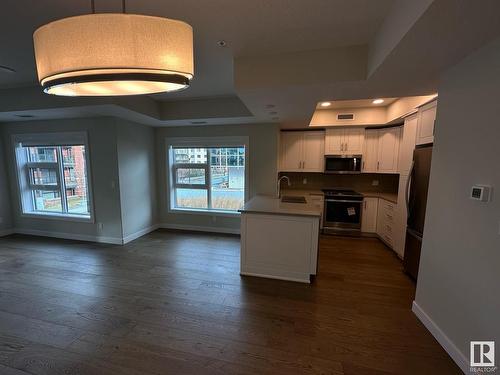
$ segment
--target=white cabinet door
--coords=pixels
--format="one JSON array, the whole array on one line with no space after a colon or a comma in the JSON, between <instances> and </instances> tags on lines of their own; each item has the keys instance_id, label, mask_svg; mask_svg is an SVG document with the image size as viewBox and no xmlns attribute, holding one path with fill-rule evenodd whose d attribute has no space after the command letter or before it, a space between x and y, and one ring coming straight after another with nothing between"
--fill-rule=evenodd
<instances>
[{"instance_id":1,"label":"white cabinet door","mask_svg":"<svg viewBox=\"0 0 500 375\"><path fill-rule=\"evenodd\" d=\"M430 103L419 108L418 115L418 126L417 139L416 144L418 145L432 143L434 140L434 129L436 114L437 106L437 102L435 101Z\"/></svg>"},{"instance_id":2,"label":"white cabinet door","mask_svg":"<svg viewBox=\"0 0 500 375\"><path fill-rule=\"evenodd\" d=\"M367 233L375 233L377 228L377 215L379 198L372 198L368 197L364 198L362 216L362 224L361 231Z\"/></svg>"},{"instance_id":3,"label":"white cabinet door","mask_svg":"<svg viewBox=\"0 0 500 375\"><path fill-rule=\"evenodd\" d=\"M363 165L363 173L377 173L378 149L378 130L366 130L364 140Z\"/></svg>"},{"instance_id":4,"label":"white cabinet door","mask_svg":"<svg viewBox=\"0 0 500 375\"><path fill-rule=\"evenodd\" d=\"M327 129L325 137L325 155L340 155L344 153L343 148L344 150L344 129Z\"/></svg>"},{"instance_id":5,"label":"white cabinet door","mask_svg":"<svg viewBox=\"0 0 500 375\"><path fill-rule=\"evenodd\" d=\"M378 167L377 169L379 173L397 173L398 171L399 147L401 130L400 126L395 128L383 129L379 130L378 155Z\"/></svg>"},{"instance_id":6,"label":"white cabinet door","mask_svg":"<svg viewBox=\"0 0 500 375\"><path fill-rule=\"evenodd\" d=\"M302 166L303 144L302 140L303 138L303 132L281 132L281 171L285 171L289 172L300 171Z\"/></svg>"},{"instance_id":7,"label":"white cabinet door","mask_svg":"<svg viewBox=\"0 0 500 375\"><path fill-rule=\"evenodd\" d=\"M324 147L325 133L321 131L309 131L303 133L303 148L302 171L307 172L324 172Z\"/></svg>"},{"instance_id":8,"label":"white cabinet door","mask_svg":"<svg viewBox=\"0 0 500 375\"><path fill-rule=\"evenodd\" d=\"M344 136L344 153L351 155L359 155L363 154L364 133L364 129L345 129Z\"/></svg>"},{"instance_id":9,"label":"white cabinet door","mask_svg":"<svg viewBox=\"0 0 500 375\"><path fill-rule=\"evenodd\" d=\"M406 118L405 119L401 143L399 151L399 160L398 165L400 175L407 175L409 174L413 159L413 153L415 148L417 129L417 114L415 114Z\"/></svg>"}]
</instances>

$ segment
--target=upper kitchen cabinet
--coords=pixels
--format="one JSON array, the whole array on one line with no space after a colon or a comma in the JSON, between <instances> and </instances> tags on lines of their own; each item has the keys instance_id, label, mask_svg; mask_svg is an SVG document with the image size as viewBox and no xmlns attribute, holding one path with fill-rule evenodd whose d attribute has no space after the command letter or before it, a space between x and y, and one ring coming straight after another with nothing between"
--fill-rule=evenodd
<instances>
[{"instance_id":1,"label":"upper kitchen cabinet","mask_svg":"<svg viewBox=\"0 0 500 375\"><path fill-rule=\"evenodd\" d=\"M401 135L401 127L393 127L391 128L366 130L364 146L363 161L363 166L362 171L365 173L398 173L399 148Z\"/></svg>"},{"instance_id":2,"label":"upper kitchen cabinet","mask_svg":"<svg viewBox=\"0 0 500 375\"><path fill-rule=\"evenodd\" d=\"M378 157L378 144L379 130L366 130L365 135L364 145L363 160L362 171L365 173L377 173Z\"/></svg>"},{"instance_id":3,"label":"upper kitchen cabinet","mask_svg":"<svg viewBox=\"0 0 500 375\"><path fill-rule=\"evenodd\" d=\"M379 130L378 156L378 160L377 171L380 173L398 173L399 146L400 142L401 131L401 127L391 128L383 129Z\"/></svg>"},{"instance_id":4,"label":"upper kitchen cabinet","mask_svg":"<svg viewBox=\"0 0 500 375\"><path fill-rule=\"evenodd\" d=\"M434 139L434 130L436 115L437 105L437 101L435 100L419 108L417 115L417 135L416 144L419 145L433 143Z\"/></svg>"},{"instance_id":5,"label":"upper kitchen cabinet","mask_svg":"<svg viewBox=\"0 0 500 375\"><path fill-rule=\"evenodd\" d=\"M348 128L346 129L327 129L325 137L325 155L363 155L364 133L364 128Z\"/></svg>"},{"instance_id":6,"label":"upper kitchen cabinet","mask_svg":"<svg viewBox=\"0 0 500 375\"><path fill-rule=\"evenodd\" d=\"M324 172L324 144L325 134L321 131L311 131L301 132L292 131L288 132L281 132L281 145L280 170L288 172Z\"/></svg>"},{"instance_id":7,"label":"upper kitchen cabinet","mask_svg":"<svg viewBox=\"0 0 500 375\"><path fill-rule=\"evenodd\" d=\"M417 134L418 122L418 114L416 113L412 115L405 118L402 137L401 142L399 153L399 160L398 165L400 174L406 176L410 173L411 168L413 160L413 152L415 148Z\"/></svg>"}]
</instances>

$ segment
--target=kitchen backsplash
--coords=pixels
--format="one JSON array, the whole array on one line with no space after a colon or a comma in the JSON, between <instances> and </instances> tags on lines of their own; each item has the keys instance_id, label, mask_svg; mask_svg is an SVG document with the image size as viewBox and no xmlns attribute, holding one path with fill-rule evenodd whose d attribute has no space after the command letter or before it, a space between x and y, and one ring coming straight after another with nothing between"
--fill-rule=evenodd
<instances>
[{"instance_id":1,"label":"kitchen backsplash","mask_svg":"<svg viewBox=\"0 0 500 375\"><path fill-rule=\"evenodd\" d=\"M286 189L311 190L319 190L327 188L344 188L351 189L362 192L374 192L393 193L397 194L399 182L399 174L365 174L347 175L333 174L311 173L289 172L281 172L280 176L287 175L290 179L292 186ZM378 181L378 185L373 185L373 181ZM282 185L285 189L286 182ZM307 183L303 184L305 178Z\"/></svg>"}]
</instances>

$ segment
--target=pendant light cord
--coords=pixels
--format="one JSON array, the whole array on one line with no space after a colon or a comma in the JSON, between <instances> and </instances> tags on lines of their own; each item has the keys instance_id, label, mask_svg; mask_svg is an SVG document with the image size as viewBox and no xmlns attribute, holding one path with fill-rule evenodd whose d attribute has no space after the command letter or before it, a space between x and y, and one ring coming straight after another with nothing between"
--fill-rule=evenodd
<instances>
[{"instance_id":1,"label":"pendant light cord","mask_svg":"<svg viewBox=\"0 0 500 375\"><path fill-rule=\"evenodd\" d=\"M92 14L95 14L95 0L90 0L91 4L91 8ZM122 11L125 15L126 11L126 0L122 0Z\"/></svg>"}]
</instances>

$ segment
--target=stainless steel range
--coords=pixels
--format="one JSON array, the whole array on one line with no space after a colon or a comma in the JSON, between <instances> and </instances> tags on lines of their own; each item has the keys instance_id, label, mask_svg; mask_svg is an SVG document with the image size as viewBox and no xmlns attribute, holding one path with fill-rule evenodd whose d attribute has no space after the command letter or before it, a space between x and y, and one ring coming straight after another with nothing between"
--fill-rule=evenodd
<instances>
[{"instance_id":1,"label":"stainless steel range","mask_svg":"<svg viewBox=\"0 0 500 375\"><path fill-rule=\"evenodd\" d=\"M363 195L352 190L344 189L324 189L323 191L325 196L324 221L324 231L328 233L361 234L361 224L363 201Z\"/></svg>"}]
</instances>

